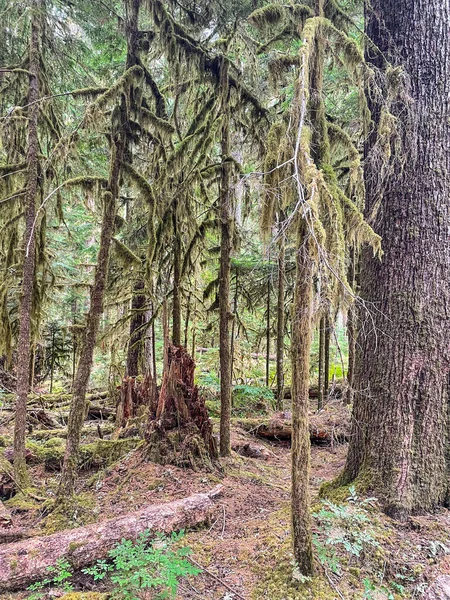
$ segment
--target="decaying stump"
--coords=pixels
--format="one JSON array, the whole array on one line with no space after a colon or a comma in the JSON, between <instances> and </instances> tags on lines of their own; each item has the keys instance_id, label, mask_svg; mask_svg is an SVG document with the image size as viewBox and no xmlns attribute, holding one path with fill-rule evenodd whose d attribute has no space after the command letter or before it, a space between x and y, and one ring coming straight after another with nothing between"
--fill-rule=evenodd
<instances>
[{"instance_id":1,"label":"decaying stump","mask_svg":"<svg viewBox=\"0 0 450 600\"><path fill-rule=\"evenodd\" d=\"M209 520L214 507L213 499L221 493L222 486L218 486L208 493L199 493L182 499L159 505L151 505L132 513L83 527L63 531L47 536L33 538L0 546L0 590L12 590L23 589L31 583L48 575L48 567L55 565L58 559L66 559L76 569L86 566L105 556L122 539L136 539L139 534L146 530L166 533L196 526Z\"/></svg>"},{"instance_id":2,"label":"decaying stump","mask_svg":"<svg viewBox=\"0 0 450 600\"><path fill-rule=\"evenodd\" d=\"M121 429L126 427L129 420L140 415L147 406L151 414L156 410L156 387L153 378L148 373L142 381L134 377L125 377L122 382L116 408L116 427Z\"/></svg>"},{"instance_id":3,"label":"decaying stump","mask_svg":"<svg viewBox=\"0 0 450 600\"><path fill-rule=\"evenodd\" d=\"M3 499L7 499L13 496L16 492L16 486L13 477L13 471L12 466L6 457L0 455L0 495Z\"/></svg>"},{"instance_id":4,"label":"decaying stump","mask_svg":"<svg viewBox=\"0 0 450 600\"><path fill-rule=\"evenodd\" d=\"M146 434L147 446L146 454L149 460L163 464L171 464L190 467L194 469L212 469L217 465L218 457L217 444L212 432L212 427L204 399L199 396L197 387L194 383L194 375L195 363L184 348L180 346L169 345L167 349L167 367L164 373L160 392L156 408L151 414Z\"/></svg>"}]
</instances>

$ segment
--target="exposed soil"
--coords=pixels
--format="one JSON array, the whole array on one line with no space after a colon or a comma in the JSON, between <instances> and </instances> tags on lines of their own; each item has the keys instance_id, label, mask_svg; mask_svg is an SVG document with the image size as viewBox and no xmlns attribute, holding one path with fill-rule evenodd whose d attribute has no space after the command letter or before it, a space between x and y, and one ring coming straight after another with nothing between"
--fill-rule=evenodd
<instances>
[{"instance_id":1,"label":"exposed soil","mask_svg":"<svg viewBox=\"0 0 450 600\"><path fill-rule=\"evenodd\" d=\"M201 575L182 582L178 599L186 600L202 598L214 600L249 599L289 600L293 599L388 598L387 594L376 592L365 596L363 579L397 581L404 589L401 594L394 590L392 598L420 598L427 581L433 580L438 574L450 572L450 512L444 509L434 515L417 516L406 523L395 523L371 506L371 526L380 545L374 554L357 560L342 553L342 572L338 575L332 573L331 569L318 563L316 583L303 585L289 584L289 535L290 452L288 444L259 440L240 429L233 429L232 446L248 443L261 449L262 458L250 458L233 453L233 457L222 462L223 472L204 473L145 462L141 448L137 448L112 465L98 471L83 471L78 483L78 493L83 502L70 517L71 526L117 516L150 504L160 503L210 489L220 482L224 487L223 496L219 499L211 523L199 530L188 532L183 542L192 548L192 558L205 569ZM312 447L311 491L314 510L321 507L318 495L320 484L333 479L341 470L345 461L346 445L336 444L332 447ZM15 503L13 498L9 503L15 526L34 529L41 533L49 525L41 503L32 500ZM39 482L39 493L51 497L56 488L59 472L46 472L42 464L31 467L33 480ZM92 589L92 582L83 576L76 580L79 589ZM27 593L11 595L5 594L0 598L27 598ZM271 584L272 576L281 584ZM89 433L88 441L94 439L94 433ZM323 419L330 419L326 410ZM3 429L0 434L7 434L9 430ZM319 526L314 522L315 532Z\"/></svg>"}]
</instances>

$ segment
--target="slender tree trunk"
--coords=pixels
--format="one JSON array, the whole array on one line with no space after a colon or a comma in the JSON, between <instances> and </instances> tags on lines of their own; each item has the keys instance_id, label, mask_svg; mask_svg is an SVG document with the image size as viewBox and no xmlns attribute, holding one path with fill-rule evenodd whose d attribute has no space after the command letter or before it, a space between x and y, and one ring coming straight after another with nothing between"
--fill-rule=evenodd
<instances>
[{"instance_id":1,"label":"slender tree trunk","mask_svg":"<svg viewBox=\"0 0 450 600\"><path fill-rule=\"evenodd\" d=\"M357 331L356 328L356 310L353 302L348 309L347 324L348 354L347 385L347 389L345 399L345 403L349 405L353 404L354 392L354 378L355 364L356 342ZM348 281L354 293L355 293L356 283L356 252L355 248L351 248L351 253L348 277Z\"/></svg>"},{"instance_id":2,"label":"slender tree trunk","mask_svg":"<svg viewBox=\"0 0 450 600\"><path fill-rule=\"evenodd\" d=\"M267 285L266 311L266 366L265 383L266 387L269 387L270 367L270 322L271 312L270 314L271 306L271 300L270 295L271 289L270 274Z\"/></svg>"},{"instance_id":3,"label":"slender tree trunk","mask_svg":"<svg viewBox=\"0 0 450 600\"><path fill-rule=\"evenodd\" d=\"M163 341L163 374L168 367L168 358L169 336L169 319L167 303L167 299L165 298L162 305L162 319Z\"/></svg>"},{"instance_id":4,"label":"slender tree trunk","mask_svg":"<svg viewBox=\"0 0 450 600\"><path fill-rule=\"evenodd\" d=\"M117 199L119 195L119 181L125 146L123 132L117 132L114 137L112 151L110 176L108 190L103 195L104 206L99 250L93 285L91 289L89 310L82 342L79 361L73 387L73 393L68 422L68 433L62 473L57 497L59 502L72 495L77 471L78 455L82 425L84 420L86 393L92 367L94 350L101 317L103 310L103 302L107 279L111 243L114 232Z\"/></svg>"},{"instance_id":5,"label":"slender tree trunk","mask_svg":"<svg viewBox=\"0 0 450 600\"><path fill-rule=\"evenodd\" d=\"M219 288L219 318L220 322L219 333L220 379L221 414L220 419L220 456L227 456L231 454L230 430L231 412L231 374L232 368L231 363L229 323L230 319L230 283L232 240L232 207L230 183L232 164L230 160L230 120L229 95L228 62L223 59L221 67L222 105L222 129L221 150L222 160L220 194L220 209L221 236L220 259Z\"/></svg>"},{"instance_id":6,"label":"slender tree trunk","mask_svg":"<svg viewBox=\"0 0 450 600\"><path fill-rule=\"evenodd\" d=\"M328 399L329 389L330 363L330 347L332 327L330 318L328 313L325 318L324 325L324 376L323 395L323 399L326 403Z\"/></svg>"},{"instance_id":7,"label":"slender tree trunk","mask_svg":"<svg viewBox=\"0 0 450 600\"><path fill-rule=\"evenodd\" d=\"M150 303L150 307L145 313L145 321L148 325L146 329L144 340L144 358L142 368L144 375L150 375L154 381L156 374L154 371L154 355L153 332L154 322L153 303Z\"/></svg>"},{"instance_id":8,"label":"slender tree trunk","mask_svg":"<svg viewBox=\"0 0 450 600\"><path fill-rule=\"evenodd\" d=\"M189 327L191 312L191 293L189 293L187 300L186 315L184 327L184 346L187 350L188 346L188 341Z\"/></svg>"},{"instance_id":9,"label":"slender tree trunk","mask_svg":"<svg viewBox=\"0 0 450 600\"><path fill-rule=\"evenodd\" d=\"M53 389L54 370L55 352L55 333L56 332L52 331L52 336L51 349L52 353L51 358L50 379L50 394L52 393Z\"/></svg>"},{"instance_id":10,"label":"slender tree trunk","mask_svg":"<svg viewBox=\"0 0 450 600\"><path fill-rule=\"evenodd\" d=\"M138 280L135 285L133 292L131 307L133 313L131 318L130 327L130 338L128 347L126 369L126 375L130 377L136 377L139 373L140 362L143 346L143 340L145 332L145 315L146 295L141 292L145 289L143 280Z\"/></svg>"},{"instance_id":11,"label":"slender tree trunk","mask_svg":"<svg viewBox=\"0 0 450 600\"><path fill-rule=\"evenodd\" d=\"M371 10L367 9L366 31L390 62L403 67L408 88L407 95L413 102L406 105L399 100L393 109L400 123L403 146L402 166L395 166L385 179L381 205L371 225L382 238L384 256L380 262L367 251L363 252L360 280L361 296L376 307L369 320L361 315L356 356L355 387L353 427L344 480L361 479L375 491L389 514L400 517L415 511L427 510L444 502L448 489L448 467L447 462L450 359L450 288L448 284L450 269L450 124L449 120L450 108L450 0L371 0ZM371 159L372 137L366 149L367 215L371 215L380 198L373 183L380 175ZM379 118L379 108L374 117Z\"/></svg>"},{"instance_id":12,"label":"slender tree trunk","mask_svg":"<svg viewBox=\"0 0 450 600\"><path fill-rule=\"evenodd\" d=\"M237 320L238 301L239 285L239 279L238 272L236 272L235 279L235 290L233 304L233 313L234 317L232 321L231 334L230 361L231 359L231 381L233 384L234 372L235 345L236 332L235 334ZM232 399L232 405L233 403L233 397Z\"/></svg>"},{"instance_id":13,"label":"slender tree trunk","mask_svg":"<svg viewBox=\"0 0 450 600\"><path fill-rule=\"evenodd\" d=\"M296 277L292 321L292 496L291 494L294 557L302 574L309 576L313 571L313 564L310 507L309 486L310 457L309 413L309 371L312 325L314 261L311 254L312 241L308 238L306 225L303 221L299 227L298 247L296 262Z\"/></svg>"},{"instance_id":14,"label":"slender tree trunk","mask_svg":"<svg viewBox=\"0 0 450 600\"><path fill-rule=\"evenodd\" d=\"M318 411L323 407L324 395L324 385L325 363L325 316L322 316L319 323L319 346L318 369Z\"/></svg>"},{"instance_id":15,"label":"slender tree trunk","mask_svg":"<svg viewBox=\"0 0 450 600\"><path fill-rule=\"evenodd\" d=\"M173 248L173 263L174 267L173 282L173 294L172 317L172 341L174 345L179 346L181 345L181 269L181 241L179 235L176 212L178 207L174 206L173 225L173 233L174 237Z\"/></svg>"},{"instance_id":16,"label":"slender tree trunk","mask_svg":"<svg viewBox=\"0 0 450 600\"><path fill-rule=\"evenodd\" d=\"M277 410L283 410L284 388L284 356L285 312L285 241L283 235L280 240L278 259L278 279L277 302L277 329L276 352L276 365L277 387ZM285 217L280 217L281 222Z\"/></svg>"},{"instance_id":17,"label":"slender tree trunk","mask_svg":"<svg viewBox=\"0 0 450 600\"><path fill-rule=\"evenodd\" d=\"M14 433L14 476L18 485L24 486L27 481L25 454L26 418L30 375L31 345L31 318L33 306L33 292L35 273L35 235L36 201L38 188L39 168L39 141L38 137L40 52L39 48L40 28L40 16L38 12L40 5L40 0L34 0L31 5L33 10L31 24L31 31L29 47L29 62L28 121L27 177L25 203L25 216L24 253L21 296L19 312L19 332L17 348L17 394Z\"/></svg>"}]
</instances>

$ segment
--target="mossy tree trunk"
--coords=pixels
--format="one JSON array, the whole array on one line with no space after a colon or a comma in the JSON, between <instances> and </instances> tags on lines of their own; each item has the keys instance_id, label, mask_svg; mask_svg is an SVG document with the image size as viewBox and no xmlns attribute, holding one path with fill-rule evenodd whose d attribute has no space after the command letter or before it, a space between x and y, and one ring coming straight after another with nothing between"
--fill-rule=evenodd
<instances>
[{"instance_id":1,"label":"mossy tree trunk","mask_svg":"<svg viewBox=\"0 0 450 600\"><path fill-rule=\"evenodd\" d=\"M173 222L173 281L172 326L172 341L174 345L179 346L181 345L182 316L181 301L181 270L182 272L181 241L177 218L177 205L176 201L174 205Z\"/></svg>"},{"instance_id":2,"label":"mossy tree trunk","mask_svg":"<svg viewBox=\"0 0 450 600\"><path fill-rule=\"evenodd\" d=\"M283 410L284 386L284 307L286 270L285 269L285 242L283 234L280 240L278 255L278 278L277 301L277 346L276 350L277 372L277 410Z\"/></svg>"},{"instance_id":3,"label":"mossy tree trunk","mask_svg":"<svg viewBox=\"0 0 450 600\"><path fill-rule=\"evenodd\" d=\"M144 281L140 280L135 283L131 304L132 314L130 325L130 338L127 352L126 375L129 377L136 377L139 375L144 339L145 331L146 313L145 309L147 298L143 292L144 288Z\"/></svg>"},{"instance_id":4,"label":"mossy tree trunk","mask_svg":"<svg viewBox=\"0 0 450 600\"><path fill-rule=\"evenodd\" d=\"M352 303L348 309L347 322L348 356L347 383L347 389L345 397L345 404L353 404L354 392L354 379L355 365L356 343L357 333L356 310L354 303ZM352 248L350 256L350 260L348 276L348 282L355 294L356 288L356 252L355 248Z\"/></svg>"},{"instance_id":5,"label":"mossy tree trunk","mask_svg":"<svg viewBox=\"0 0 450 600\"><path fill-rule=\"evenodd\" d=\"M316 265L312 253L312 241L308 234L306 222L302 219L299 227L295 288L292 319L292 475L292 490L291 499L294 557L302 574L308 576L313 573L313 565L309 485L310 458L309 411L309 370L312 328L313 294L313 280Z\"/></svg>"},{"instance_id":6,"label":"mossy tree trunk","mask_svg":"<svg viewBox=\"0 0 450 600\"><path fill-rule=\"evenodd\" d=\"M374 259L369 251L363 251L360 280L361 296L375 307L370 319L361 314L356 359L353 429L345 473L345 480L363 479L380 497L388 513L400 517L415 511L430 509L444 501L448 490L448 466L447 462L450 355L450 290L448 283L450 268L450 177L450 66L448 58L450 51L450 6L448 0L371 0L372 9L367 11L366 32L384 54L367 53L367 58L382 66L384 57L404 70L408 98L393 107L400 126L403 145L402 165L394 165L386 179L380 206L375 214L373 228L382 236L384 255L381 261ZM380 175L371 159L371 150L375 141L373 134L366 147L366 215L373 215L380 198L373 183ZM375 106L375 117L379 120L380 112Z\"/></svg>"},{"instance_id":7,"label":"mossy tree trunk","mask_svg":"<svg viewBox=\"0 0 450 600\"><path fill-rule=\"evenodd\" d=\"M278 276L277 299L277 327L276 350L276 368L277 390L277 410L283 410L284 388L284 351L285 317L285 242L284 235L282 235L279 242L278 263ZM280 217L281 222L284 217Z\"/></svg>"},{"instance_id":8,"label":"mossy tree trunk","mask_svg":"<svg viewBox=\"0 0 450 600\"><path fill-rule=\"evenodd\" d=\"M322 316L319 323L319 345L318 368L318 411L323 407L324 399L324 384L325 362L325 318L326 317Z\"/></svg>"},{"instance_id":9,"label":"mossy tree trunk","mask_svg":"<svg viewBox=\"0 0 450 600\"><path fill-rule=\"evenodd\" d=\"M35 274L35 239L36 201L39 184L39 137L38 139L40 57L40 0L32 0L30 6L32 10L28 68L30 72L28 94L28 134L26 191L24 211L25 215L25 229L23 241L24 251L21 295L19 313L19 332L17 348L17 394L14 433L14 476L17 484L24 486L27 482L27 475L25 457L25 444L27 403L30 380L30 363L32 358L31 341L31 319L33 307L33 293Z\"/></svg>"},{"instance_id":10,"label":"mossy tree trunk","mask_svg":"<svg viewBox=\"0 0 450 600\"><path fill-rule=\"evenodd\" d=\"M227 456L231 454L230 430L232 385L231 378L232 369L231 360L230 333L230 290L231 268L232 234L231 165L230 157L230 120L228 64L227 59L222 59L220 79L222 94L222 127L221 150L222 159L219 207L220 215L221 242L220 247L219 298L219 345L220 367L220 396L221 404L220 427L220 456Z\"/></svg>"},{"instance_id":11,"label":"mossy tree trunk","mask_svg":"<svg viewBox=\"0 0 450 600\"><path fill-rule=\"evenodd\" d=\"M103 194L104 204L100 243L94 280L90 296L90 305L83 337L81 344L80 356L73 386L73 393L68 422L68 434L64 461L58 493L58 502L62 501L73 494L77 468L81 431L84 419L87 388L92 368L94 350L101 316L103 312L103 302L107 279L111 241L113 236L117 201L119 189L119 180L123 151L123 137L119 134L116 138L114 145L109 190Z\"/></svg>"},{"instance_id":12,"label":"mossy tree trunk","mask_svg":"<svg viewBox=\"0 0 450 600\"><path fill-rule=\"evenodd\" d=\"M271 287L270 274L269 272L267 286L266 309L266 363L265 367L266 367L265 381L266 387L269 387L270 371L270 344L271 338L270 333L271 311ZM270 257L269 260L270 263Z\"/></svg>"},{"instance_id":13,"label":"mossy tree trunk","mask_svg":"<svg viewBox=\"0 0 450 600\"><path fill-rule=\"evenodd\" d=\"M331 321L329 315L326 315L325 319L324 328L324 376L323 395L323 399L325 403L328 399L329 391L330 367L330 348L332 328L335 325L331 325Z\"/></svg>"},{"instance_id":14,"label":"mossy tree trunk","mask_svg":"<svg viewBox=\"0 0 450 600\"><path fill-rule=\"evenodd\" d=\"M56 500L60 503L73 494L77 471L78 457L81 433L85 413L86 393L92 368L94 351L103 308L103 304L108 274L111 242L114 234L117 203L119 197L121 172L127 145L126 125L127 117L127 101L121 96L119 108L120 118L117 124L112 124L110 170L108 182L108 188L103 194L103 213L99 248L93 284L91 288L89 309L86 320L86 325L81 342L80 356L73 385L73 392L68 422L68 434L60 483Z\"/></svg>"}]
</instances>

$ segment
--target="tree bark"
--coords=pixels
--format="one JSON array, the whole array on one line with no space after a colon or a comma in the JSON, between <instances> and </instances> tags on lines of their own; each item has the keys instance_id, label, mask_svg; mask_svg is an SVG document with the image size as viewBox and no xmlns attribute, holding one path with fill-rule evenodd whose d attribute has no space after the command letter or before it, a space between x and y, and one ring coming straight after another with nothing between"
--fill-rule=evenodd
<instances>
[{"instance_id":1,"label":"tree bark","mask_svg":"<svg viewBox=\"0 0 450 600\"><path fill-rule=\"evenodd\" d=\"M107 279L111 243L114 230L117 200L119 193L119 180L124 151L124 139L122 133L116 133L112 148L111 169L109 184L109 190L103 194L104 204L100 243L93 285L91 289L90 306L82 342L79 361L73 387L73 393L68 423L68 435L60 484L58 490L58 501L62 502L64 498L73 495L78 461L78 453L82 426L84 420L87 388L92 368L94 350L101 316L103 312L103 302Z\"/></svg>"},{"instance_id":2,"label":"tree bark","mask_svg":"<svg viewBox=\"0 0 450 600\"><path fill-rule=\"evenodd\" d=\"M198 388L194 383L194 376L195 364L184 347L171 345L167 349L167 367L164 373L158 400L154 405L150 406L148 428L146 434L147 445L146 456L149 460L162 464L173 464L183 467L189 467L195 470L200 469L213 470L216 465L218 457L217 444L213 434L212 427L205 402L198 392Z\"/></svg>"},{"instance_id":3,"label":"tree bark","mask_svg":"<svg viewBox=\"0 0 450 600\"><path fill-rule=\"evenodd\" d=\"M33 0L32 5L31 30L29 48L29 60L28 121L27 177L25 203L25 230L23 242L24 250L21 297L19 312L19 332L17 348L17 394L14 433L14 476L17 483L22 486L26 485L27 479L25 456L26 417L30 375L30 362L32 357L31 344L31 318L33 307L33 293L35 274L35 240L36 200L39 182L39 140L38 136L40 55L39 45L40 31L40 16L38 11L40 7L40 0Z\"/></svg>"},{"instance_id":4,"label":"tree bark","mask_svg":"<svg viewBox=\"0 0 450 600\"><path fill-rule=\"evenodd\" d=\"M313 573L313 562L309 486L310 456L310 441L308 420L309 404L309 371L312 323L313 297L313 281L315 265L311 252L312 241L308 236L306 223L302 220L299 226L298 247L296 261L296 275L292 322L292 485L291 503L293 535L294 557L302 574L309 576Z\"/></svg>"},{"instance_id":5,"label":"tree bark","mask_svg":"<svg viewBox=\"0 0 450 600\"><path fill-rule=\"evenodd\" d=\"M322 316L319 323L319 345L318 368L318 411L323 407L324 395L324 384L325 362L325 318L326 317Z\"/></svg>"},{"instance_id":6,"label":"tree bark","mask_svg":"<svg viewBox=\"0 0 450 600\"><path fill-rule=\"evenodd\" d=\"M276 352L276 366L277 388L277 409L281 411L283 407L284 389L284 356L285 300L285 242L283 234L279 243L278 266L278 279L277 302L277 329ZM280 216L280 221L284 220L284 216Z\"/></svg>"},{"instance_id":7,"label":"tree bark","mask_svg":"<svg viewBox=\"0 0 450 600\"><path fill-rule=\"evenodd\" d=\"M392 108L399 121L403 146L402 166L395 164L384 180L383 196L371 226L382 238L384 254L381 262L371 256L369 251L363 251L361 274L361 296L376 307L370 318L361 314L356 359L353 429L344 480L361 479L378 494L389 514L400 517L415 511L430 509L444 501L448 486L447 446L450 357L450 290L448 283L450 268L450 177L450 73L449 54L450 0L372 0L367 16L366 32L390 62L404 68L407 95L412 101L400 99ZM371 216L380 198L373 183L380 174L370 157L375 139L373 134L366 147L366 213ZM371 49L367 57L379 66L383 59ZM375 118L381 117L379 107L375 107Z\"/></svg>"},{"instance_id":8,"label":"tree bark","mask_svg":"<svg viewBox=\"0 0 450 600\"><path fill-rule=\"evenodd\" d=\"M324 327L324 376L323 395L323 399L325 402L328 400L329 390L330 366L330 346L332 327L330 318L328 313L325 318Z\"/></svg>"},{"instance_id":9,"label":"tree bark","mask_svg":"<svg viewBox=\"0 0 450 600\"><path fill-rule=\"evenodd\" d=\"M173 246L173 293L172 316L172 343L177 346L181 346L181 333L182 325L181 321L182 317L181 304L181 272L182 268L181 251L181 243L180 234L177 221L177 206L175 201L174 207L173 222L173 233L174 237Z\"/></svg>"},{"instance_id":10,"label":"tree bark","mask_svg":"<svg viewBox=\"0 0 450 600\"><path fill-rule=\"evenodd\" d=\"M130 325L130 339L127 352L126 375L130 377L138 377L140 368L140 359L143 348L143 342L145 331L145 324L146 314L144 309L146 304L146 295L142 293L144 286L144 281L138 280L134 287L131 306L132 314Z\"/></svg>"},{"instance_id":11,"label":"tree bark","mask_svg":"<svg viewBox=\"0 0 450 600\"><path fill-rule=\"evenodd\" d=\"M232 383L230 378L232 373L229 324L230 318L230 284L232 240L232 226L231 193L230 184L232 163L230 161L230 120L228 62L223 59L221 67L222 105L222 127L221 150L222 159L220 193L220 215L221 233L219 287L219 346L220 368L220 396L221 404L220 427L220 456L229 456L231 452L230 431Z\"/></svg>"},{"instance_id":12,"label":"tree bark","mask_svg":"<svg viewBox=\"0 0 450 600\"><path fill-rule=\"evenodd\" d=\"M270 369L270 341L271 337L270 334L271 300L270 295L271 291L270 272L267 284L266 312L266 354L265 358L266 366L265 381L266 387L269 387ZM269 257L269 265L270 263L270 255Z\"/></svg>"},{"instance_id":13,"label":"tree bark","mask_svg":"<svg viewBox=\"0 0 450 600\"><path fill-rule=\"evenodd\" d=\"M349 405L353 404L354 394L354 378L355 366L356 344L357 333L356 316L356 310L355 305L353 302L348 309L347 324L348 354L347 385L347 389L345 397L345 403ZM356 293L356 249L352 247L351 252L348 279L349 284L353 292Z\"/></svg>"},{"instance_id":14,"label":"tree bark","mask_svg":"<svg viewBox=\"0 0 450 600\"><path fill-rule=\"evenodd\" d=\"M102 558L118 543L123 539L136 539L139 534L146 530L168 533L201 524L209 519L214 509L213 499L221 493L222 486L218 486L208 493L199 493L180 500L176 500L165 504L148 506L138 511L119 517L72 530L67 530L43 537L37 537L23 541L0 546L0 590L13 590L22 589L48 574L48 567L55 565L58 559L67 559L75 570L88 565Z\"/></svg>"}]
</instances>

